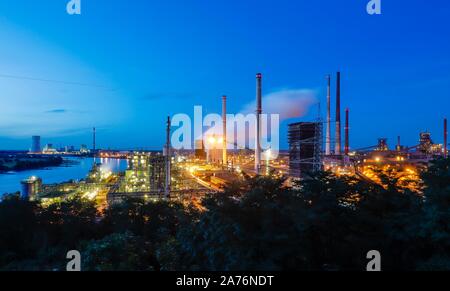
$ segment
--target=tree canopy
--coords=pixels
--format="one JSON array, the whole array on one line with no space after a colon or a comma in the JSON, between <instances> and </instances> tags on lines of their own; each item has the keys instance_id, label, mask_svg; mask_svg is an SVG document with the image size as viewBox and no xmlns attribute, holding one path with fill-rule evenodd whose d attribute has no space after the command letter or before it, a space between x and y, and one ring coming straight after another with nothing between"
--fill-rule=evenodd
<instances>
[{"instance_id":1,"label":"tree canopy","mask_svg":"<svg viewBox=\"0 0 450 291\"><path fill-rule=\"evenodd\" d=\"M382 270L450 270L450 160L441 159L434 162L422 174L423 190L416 191L401 187L394 176L379 176L385 186L355 177L338 177L328 172L320 172L292 187L286 187L285 180L262 177L248 178L226 186L223 193L211 195L202 200L202 210L169 201L149 202L129 200L113 205L100 214L93 203L80 197L76 197L45 207L38 203L21 200L17 197L9 197L0 202L0 270L65 270L67 250L78 249L82 256L82 270L106 271L113 270L157 271L162 270L242 271L315 270L324 271L365 270L367 262L366 255L370 250L378 250L382 255Z\"/></svg>"}]
</instances>

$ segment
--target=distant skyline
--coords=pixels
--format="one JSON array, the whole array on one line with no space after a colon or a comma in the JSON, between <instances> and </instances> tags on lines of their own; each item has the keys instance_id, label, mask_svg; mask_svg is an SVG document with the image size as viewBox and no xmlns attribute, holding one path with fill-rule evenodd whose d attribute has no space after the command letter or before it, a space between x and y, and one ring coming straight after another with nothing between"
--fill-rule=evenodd
<instances>
[{"instance_id":1,"label":"distant skyline","mask_svg":"<svg viewBox=\"0 0 450 291\"><path fill-rule=\"evenodd\" d=\"M450 1L382 1L383 14L371 16L366 13L367 0L349 1L318 0L314 1L292 0L250 0L234 1L176 0L168 1L82 0L82 16L71 16L65 12L67 0L44 1L22 0L12 1L0 0L0 150L30 149L32 135L42 135L42 144L51 143L57 146L92 144L92 127L97 127L97 148L137 148L161 149L164 142L166 116L181 113L193 114L194 105L202 105L207 113L221 113L221 95L228 95L228 109L231 114L246 111L255 98L255 74L260 72L264 74L263 91L269 100L275 96L283 100L315 99L321 101L322 117L326 115L326 74L333 74L332 98L335 97L335 72L342 71L342 109L351 108L351 147L355 149L374 145L379 137L389 138L391 148L395 145L397 136L401 135L403 144L417 145L420 131L430 131L435 142L442 143L443 117L450 117L450 21L448 17ZM287 148L286 127L289 122L316 119L318 108L313 104L303 117L286 120L282 123L281 148Z\"/></svg>"}]
</instances>

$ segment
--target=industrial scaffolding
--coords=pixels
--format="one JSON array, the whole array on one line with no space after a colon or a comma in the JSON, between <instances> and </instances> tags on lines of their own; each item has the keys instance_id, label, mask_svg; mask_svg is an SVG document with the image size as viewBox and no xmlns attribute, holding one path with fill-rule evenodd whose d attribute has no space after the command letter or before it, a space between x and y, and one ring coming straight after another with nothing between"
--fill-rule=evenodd
<instances>
[{"instance_id":1,"label":"industrial scaffolding","mask_svg":"<svg viewBox=\"0 0 450 291\"><path fill-rule=\"evenodd\" d=\"M322 157L323 159L323 126L322 122L301 122L289 125L289 143L290 149L289 153L290 157L290 176L294 178L302 178L300 179L308 178L309 174L322 170L323 166Z\"/></svg>"}]
</instances>

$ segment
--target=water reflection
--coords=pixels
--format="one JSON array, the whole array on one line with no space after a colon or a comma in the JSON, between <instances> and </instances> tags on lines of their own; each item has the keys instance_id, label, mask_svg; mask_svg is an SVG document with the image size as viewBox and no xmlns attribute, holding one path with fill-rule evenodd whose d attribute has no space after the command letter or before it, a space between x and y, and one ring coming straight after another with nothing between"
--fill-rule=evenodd
<instances>
[{"instance_id":1,"label":"water reflection","mask_svg":"<svg viewBox=\"0 0 450 291\"><path fill-rule=\"evenodd\" d=\"M65 158L65 160L69 162L67 166L56 167L44 169L24 171L25 172L15 172L3 174L0 174L0 195L4 193L12 193L20 191L20 182L25 179L29 178L31 176L36 176L41 178L44 184L62 183L71 180L79 180L84 179L91 169L95 162L101 163L104 168L115 173L127 170L127 161L125 160L105 158L98 159L90 158Z\"/></svg>"}]
</instances>

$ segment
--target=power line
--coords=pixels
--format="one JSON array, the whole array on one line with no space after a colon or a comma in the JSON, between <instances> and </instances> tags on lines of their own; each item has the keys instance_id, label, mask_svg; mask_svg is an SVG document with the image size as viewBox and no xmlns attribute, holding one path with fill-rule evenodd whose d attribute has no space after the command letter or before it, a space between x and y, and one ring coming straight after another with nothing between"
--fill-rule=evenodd
<instances>
[{"instance_id":1,"label":"power line","mask_svg":"<svg viewBox=\"0 0 450 291\"><path fill-rule=\"evenodd\" d=\"M23 80L41 82L53 83L70 85L77 86L93 87L100 88L107 88L107 87L100 85L86 83L78 82L66 81L49 79L37 78L33 77L23 76L4 74L0 73L0 78L14 79L19 80Z\"/></svg>"}]
</instances>

